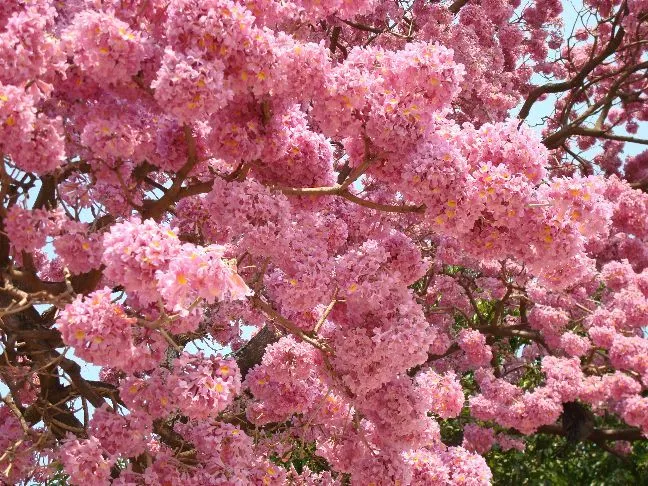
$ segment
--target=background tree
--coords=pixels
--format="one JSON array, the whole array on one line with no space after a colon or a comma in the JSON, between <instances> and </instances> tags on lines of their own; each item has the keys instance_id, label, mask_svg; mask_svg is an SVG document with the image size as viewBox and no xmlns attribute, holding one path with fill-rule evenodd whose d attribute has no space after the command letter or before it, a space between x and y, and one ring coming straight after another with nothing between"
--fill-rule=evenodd
<instances>
[{"instance_id":1,"label":"background tree","mask_svg":"<svg viewBox=\"0 0 648 486\"><path fill-rule=\"evenodd\" d=\"M648 4L644 1L587 1L567 15L559 1L457 0L451 3L419 1L123 0L8 0L0 4L0 308L0 476L5 483L153 485L262 484L489 484L494 474L504 482L610 481L626 484L645 478L648 420L648 158L646 146ZM541 136L525 125L528 119L541 120Z\"/></svg>"}]
</instances>

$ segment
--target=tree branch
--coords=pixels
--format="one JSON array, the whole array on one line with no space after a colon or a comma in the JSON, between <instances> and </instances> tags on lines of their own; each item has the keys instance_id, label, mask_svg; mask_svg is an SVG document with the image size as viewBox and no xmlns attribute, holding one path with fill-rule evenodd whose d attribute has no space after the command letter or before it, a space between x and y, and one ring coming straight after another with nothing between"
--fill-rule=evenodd
<instances>
[{"instance_id":1,"label":"tree branch","mask_svg":"<svg viewBox=\"0 0 648 486\"><path fill-rule=\"evenodd\" d=\"M603 61L617 50L623 39L625 32L623 28L619 28L617 32L612 38L604 50L597 56L588 61L578 73L578 74L568 81L553 83L537 87L531 91L521 109L518 117L521 121L527 118L534 103L544 94L557 93L575 88L584 81L587 76Z\"/></svg>"}]
</instances>

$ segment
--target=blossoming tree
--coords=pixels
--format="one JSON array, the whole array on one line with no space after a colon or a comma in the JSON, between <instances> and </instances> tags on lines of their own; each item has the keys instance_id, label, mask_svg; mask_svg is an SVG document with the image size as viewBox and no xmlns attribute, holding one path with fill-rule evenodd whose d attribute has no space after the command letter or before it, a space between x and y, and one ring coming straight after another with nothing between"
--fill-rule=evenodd
<instances>
[{"instance_id":1,"label":"blossoming tree","mask_svg":"<svg viewBox=\"0 0 648 486\"><path fill-rule=\"evenodd\" d=\"M493 477L483 457L491 448L523 450L526 437L541 433L590 442L617 455L648 434L648 160L641 132L648 118L648 3L644 0L586 0L567 23L559 0L456 0L452 3L417 0L6 0L0 3L0 352L0 482L38 482L63 472L76 485L275 485L399 485L488 484ZM462 430L460 441L443 440L439 426L452 419ZM542 119L542 133L525 125L528 118Z\"/></svg>"}]
</instances>

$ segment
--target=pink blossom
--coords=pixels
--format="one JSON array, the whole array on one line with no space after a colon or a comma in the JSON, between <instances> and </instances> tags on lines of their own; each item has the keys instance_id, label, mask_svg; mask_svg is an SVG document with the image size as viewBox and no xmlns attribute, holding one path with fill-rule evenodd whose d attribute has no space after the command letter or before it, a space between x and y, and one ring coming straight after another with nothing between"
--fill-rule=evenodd
<instances>
[{"instance_id":1,"label":"pink blossom","mask_svg":"<svg viewBox=\"0 0 648 486\"><path fill-rule=\"evenodd\" d=\"M14 205L8 212L4 220L5 230L9 236L16 252L20 252L25 251L30 252L42 248L46 242L48 226L48 215L46 211L42 210L36 210L30 211Z\"/></svg>"},{"instance_id":2,"label":"pink blossom","mask_svg":"<svg viewBox=\"0 0 648 486\"><path fill-rule=\"evenodd\" d=\"M486 339L484 335L474 330L464 330L459 333L458 339L458 343L461 349L465 352L467 360L471 366L478 367L486 365L492 360L492 353L490 347L486 343Z\"/></svg>"},{"instance_id":3,"label":"pink blossom","mask_svg":"<svg viewBox=\"0 0 648 486\"><path fill-rule=\"evenodd\" d=\"M241 385L240 373L237 365L234 360L217 357L208 358L201 354L195 355L183 354L174 361L173 371L168 379L167 385L172 393L172 399L183 413L194 419L204 419L215 416L227 407L240 391Z\"/></svg>"},{"instance_id":4,"label":"pink blossom","mask_svg":"<svg viewBox=\"0 0 648 486\"><path fill-rule=\"evenodd\" d=\"M212 245L208 247L197 247L193 245L184 244L165 270L160 269L156 273L160 295L167 301L167 306L176 311L184 312L197 298L201 298L212 305L215 301L230 300L239 300L244 298L252 292L233 268L222 260L224 252L223 248L216 245Z\"/></svg>"},{"instance_id":5,"label":"pink blossom","mask_svg":"<svg viewBox=\"0 0 648 486\"><path fill-rule=\"evenodd\" d=\"M135 291L142 302L156 302L158 297L155 275L158 270L168 268L169 263L179 252L181 245L174 230L159 227L151 219L141 222L138 218L114 225L104 237L104 249L103 262L106 266L105 273L106 277L123 285L128 291Z\"/></svg>"},{"instance_id":6,"label":"pink blossom","mask_svg":"<svg viewBox=\"0 0 648 486\"><path fill-rule=\"evenodd\" d=\"M143 37L139 32L133 31L129 25L110 14L90 10L86 10L76 15L64 36L68 51L73 57L74 63L80 67L85 74L98 83L105 85L109 84L129 82L131 77L139 71L142 62L146 57L149 50Z\"/></svg>"},{"instance_id":7,"label":"pink blossom","mask_svg":"<svg viewBox=\"0 0 648 486\"><path fill-rule=\"evenodd\" d=\"M325 395L324 383L320 382L318 366L321 366L319 352L306 343L297 343L292 337L285 337L267 348L261 363L253 368L246 377L244 385L248 388L257 401L248 408L247 415L255 423L260 424L285 421L292 415L298 413L307 413L320 402L328 399Z\"/></svg>"},{"instance_id":8,"label":"pink blossom","mask_svg":"<svg viewBox=\"0 0 648 486\"><path fill-rule=\"evenodd\" d=\"M167 48L165 52L162 66L158 72L157 78L152 84L158 102L163 109L176 116L179 120L184 121L213 114L226 105L233 95L232 91L224 85L224 64L216 60L206 63L198 57L190 56L183 56Z\"/></svg>"},{"instance_id":9,"label":"pink blossom","mask_svg":"<svg viewBox=\"0 0 648 486\"><path fill-rule=\"evenodd\" d=\"M561 335L560 341L560 345L567 355L572 356L582 356L588 352L591 348L591 343L586 337L580 336L570 331L569 331Z\"/></svg>"},{"instance_id":10,"label":"pink blossom","mask_svg":"<svg viewBox=\"0 0 648 486\"><path fill-rule=\"evenodd\" d=\"M92 436L99 440L101 446L108 454L113 455L120 454L124 457L133 457L143 453L146 447L146 437L151 431L151 422L147 417L136 413L124 417L114 412L105 409L97 409L94 413L89 428Z\"/></svg>"},{"instance_id":11,"label":"pink blossom","mask_svg":"<svg viewBox=\"0 0 648 486\"><path fill-rule=\"evenodd\" d=\"M416 382L421 389L422 393L426 394L427 403L430 411L445 419L455 417L459 415L464 405L465 397L461 385L453 372L449 372L444 375L440 375L431 370L427 370L416 375Z\"/></svg>"},{"instance_id":12,"label":"pink blossom","mask_svg":"<svg viewBox=\"0 0 648 486\"><path fill-rule=\"evenodd\" d=\"M474 451L482 455L488 452L496 442L494 429L486 428L473 424L469 424L464 427L464 440L462 446L463 447L468 450Z\"/></svg>"},{"instance_id":13,"label":"pink blossom","mask_svg":"<svg viewBox=\"0 0 648 486\"><path fill-rule=\"evenodd\" d=\"M111 289L106 288L96 291L85 297L79 296L62 310L57 321L57 325L66 344L74 347L77 356L99 365L108 365L129 371L153 368L162 359L164 351L163 339L158 335L142 336L142 332L146 334L148 331L134 331L133 326L137 322L136 318L128 316L122 305L112 301ZM135 337L144 342L135 343Z\"/></svg>"},{"instance_id":14,"label":"pink blossom","mask_svg":"<svg viewBox=\"0 0 648 486\"><path fill-rule=\"evenodd\" d=\"M58 455L63 465L65 471L75 483L81 484L86 483L102 486L110 484L110 471L113 461L103 457L102 450L98 438L93 438L79 440L73 439L66 440L62 445Z\"/></svg>"},{"instance_id":15,"label":"pink blossom","mask_svg":"<svg viewBox=\"0 0 648 486\"><path fill-rule=\"evenodd\" d=\"M10 409L10 408L3 404L0 408L0 452L3 457L0 461L0 479L17 483L27 477L33 462L32 454L30 450L31 445L31 440L25 436L19 420Z\"/></svg>"}]
</instances>

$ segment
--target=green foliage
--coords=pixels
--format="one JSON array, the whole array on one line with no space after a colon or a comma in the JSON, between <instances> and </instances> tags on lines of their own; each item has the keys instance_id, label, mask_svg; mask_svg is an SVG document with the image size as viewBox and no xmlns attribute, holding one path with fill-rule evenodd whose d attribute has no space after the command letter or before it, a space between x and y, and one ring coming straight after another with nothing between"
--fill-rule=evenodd
<instances>
[{"instance_id":1,"label":"green foliage","mask_svg":"<svg viewBox=\"0 0 648 486\"><path fill-rule=\"evenodd\" d=\"M415 293L419 294L423 292L425 288L427 283L426 281L427 279L425 277L418 280L409 286L410 290L411 288Z\"/></svg>"},{"instance_id":2,"label":"green foliage","mask_svg":"<svg viewBox=\"0 0 648 486\"><path fill-rule=\"evenodd\" d=\"M632 454L626 458L621 458L604 450L599 446L591 442L581 442L573 444L560 437L541 434L528 438L525 452L492 450L486 458L493 473L495 485L576 486L648 486L648 446L645 441L635 442Z\"/></svg>"},{"instance_id":3,"label":"green foliage","mask_svg":"<svg viewBox=\"0 0 648 486\"><path fill-rule=\"evenodd\" d=\"M524 368L524 372L517 384L517 385L526 390L530 390L542 384L545 378L540 368L540 364L538 362L537 366L527 367Z\"/></svg>"},{"instance_id":4,"label":"green foliage","mask_svg":"<svg viewBox=\"0 0 648 486\"><path fill-rule=\"evenodd\" d=\"M459 273L463 270L464 270L464 267L456 265L444 265L443 269L443 273L450 276L453 276Z\"/></svg>"},{"instance_id":5,"label":"green foliage","mask_svg":"<svg viewBox=\"0 0 648 486\"><path fill-rule=\"evenodd\" d=\"M69 476L63 472L62 466L58 463L56 463L56 473L49 479L45 482L45 486L68 486L69 484L68 479L69 481ZM36 484L34 483L28 483L31 484Z\"/></svg>"},{"instance_id":6,"label":"green foliage","mask_svg":"<svg viewBox=\"0 0 648 486\"><path fill-rule=\"evenodd\" d=\"M493 484L505 486L512 485L549 486L648 486L648 441L638 441L633 444L632 453L626 457L620 457L605 450L600 446L592 442L571 443L562 437L544 434L537 434L526 438L526 448L524 452L514 450L503 452L497 446L486 455L486 460L493 474ZM439 420L442 443L450 446L461 445L463 438L463 429L466 424L475 421L470 416L468 408L464 408L460 416L454 419ZM612 427L619 426L614 420L599 420L598 426ZM496 426L497 431L507 432Z\"/></svg>"},{"instance_id":7,"label":"green foliage","mask_svg":"<svg viewBox=\"0 0 648 486\"><path fill-rule=\"evenodd\" d=\"M439 420L441 439L444 444L450 446L454 446L461 445L463 438L463 431L464 421L463 419L465 408L460 416L460 417L453 419Z\"/></svg>"},{"instance_id":8,"label":"green foliage","mask_svg":"<svg viewBox=\"0 0 648 486\"><path fill-rule=\"evenodd\" d=\"M292 448L281 457L277 456L270 457L274 463L283 467L288 470L292 467L300 474L306 465L312 472L316 473L330 469L327 461L321 457L316 455L316 446L314 442L309 442L305 443L300 441L295 441Z\"/></svg>"}]
</instances>

